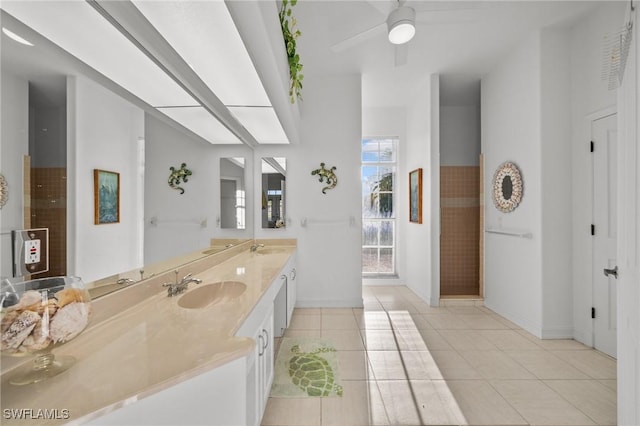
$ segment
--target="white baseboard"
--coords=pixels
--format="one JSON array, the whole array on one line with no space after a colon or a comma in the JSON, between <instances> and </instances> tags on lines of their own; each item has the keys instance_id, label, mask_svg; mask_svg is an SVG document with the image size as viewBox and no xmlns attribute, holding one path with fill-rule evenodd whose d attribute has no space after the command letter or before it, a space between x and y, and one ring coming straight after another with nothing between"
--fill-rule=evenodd
<instances>
[{"instance_id":1,"label":"white baseboard","mask_svg":"<svg viewBox=\"0 0 640 426\"><path fill-rule=\"evenodd\" d=\"M543 339L574 339L574 332L573 327L552 327L550 328L543 328L541 334Z\"/></svg>"}]
</instances>

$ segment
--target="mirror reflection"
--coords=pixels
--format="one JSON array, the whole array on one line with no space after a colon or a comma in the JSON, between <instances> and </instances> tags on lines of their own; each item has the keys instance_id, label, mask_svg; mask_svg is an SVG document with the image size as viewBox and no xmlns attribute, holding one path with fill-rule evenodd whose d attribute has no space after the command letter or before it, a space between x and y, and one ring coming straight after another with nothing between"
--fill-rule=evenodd
<instances>
[{"instance_id":1,"label":"mirror reflection","mask_svg":"<svg viewBox=\"0 0 640 426\"><path fill-rule=\"evenodd\" d=\"M246 227L246 219L245 215L246 207L245 178L245 159L241 157L235 157L231 158L220 158L220 227L224 229L235 229L244 230Z\"/></svg>"},{"instance_id":2,"label":"mirror reflection","mask_svg":"<svg viewBox=\"0 0 640 426\"><path fill-rule=\"evenodd\" d=\"M262 197L261 206L262 228L284 228L286 223L286 205L285 201L286 187L286 159L281 157L263 157L261 162L262 170Z\"/></svg>"},{"instance_id":3,"label":"mirror reflection","mask_svg":"<svg viewBox=\"0 0 640 426\"><path fill-rule=\"evenodd\" d=\"M50 228L50 271L32 278L62 275L81 275L93 299L130 286L199 259L236 247L252 235L252 222L246 226L244 216L235 211L231 221L237 229L245 229L240 235L224 235L206 223L212 223L218 209L218 200L213 200L197 213L179 206L170 211L161 208L167 204L156 195L166 191L169 166L179 165L160 146L174 146L186 154L202 156L202 151L191 148L189 137L174 139L174 133L164 133L167 122L141 113L148 107L131 95L116 99L110 91L123 92L119 87L52 44L6 13L0 11L2 26L10 24L22 34L40 42L26 49L18 43L2 43L0 67L3 83L0 93L4 115L20 118L2 122L3 133L21 136L2 139L2 154L7 161L22 165L0 173L0 206L4 215L0 244L3 254L0 264L0 276L12 276L11 248L12 244L10 230L40 227ZM101 129L107 127L123 137L110 141L109 155L101 155L100 164L120 173L123 179L122 194L128 191L127 199L121 194L123 221L101 229L93 224L93 182L91 178L95 161L94 148L102 143ZM84 107L78 110L104 111L109 120L92 122L94 114L67 114L67 103L82 100ZM211 187L220 148L212 146L206 156L215 160L207 171ZM67 145L67 127L84 130L75 145ZM254 155L244 147L235 147L226 155ZM6 196L5 178L11 185L12 202L1 205ZM246 191L246 176L241 173L236 185ZM75 220L67 220L67 208L77 213ZM67 259L67 250L78 255L73 263ZM78 176L73 185L67 185L67 175ZM67 165L67 156L72 154L77 161ZM220 174L225 178L236 177L231 171ZM123 161L123 152L132 161ZM150 250L160 254L146 256ZM117 233L129 224L128 231ZM23 173L31 178L23 181ZM68 98L71 89L76 95ZM157 180L155 173L163 177Z\"/></svg>"},{"instance_id":4,"label":"mirror reflection","mask_svg":"<svg viewBox=\"0 0 640 426\"><path fill-rule=\"evenodd\" d=\"M502 190L503 198L506 200L510 200L512 196L513 190L513 186L512 181L510 176L505 176L502 183Z\"/></svg>"}]
</instances>

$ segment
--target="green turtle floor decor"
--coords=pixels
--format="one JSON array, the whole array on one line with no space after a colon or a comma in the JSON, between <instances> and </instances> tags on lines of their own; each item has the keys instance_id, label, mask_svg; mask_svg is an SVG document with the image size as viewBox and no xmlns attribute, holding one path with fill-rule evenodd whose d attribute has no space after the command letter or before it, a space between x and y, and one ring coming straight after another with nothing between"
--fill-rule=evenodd
<instances>
[{"instance_id":1,"label":"green turtle floor decor","mask_svg":"<svg viewBox=\"0 0 640 426\"><path fill-rule=\"evenodd\" d=\"M312 397L343 397L343 389L341 385L337 352L333 343L330 339L315 337L283 337L280 341L277 355L275 361L275 372L270 394L271 397L291 397L295 398Z\"/></svg>"},{"instance_id":2,"label":"green turtle floor decor","mask_svg":"<svg viewBox=\"0 0 640 426\"><path fill-rule=\"evenodd\" d=\"M335 378L333 370L326 359L318 354L325 352L335 352L335 349L326 347L320 347L308 353L301 352L299 345L293 345L291 351L294 355L289 361L289 373L292 383L304 391L310 396L329 396L331 392L335 392L338 396L342 396L343 391L342 387L335 382Z\"/></svg>"}]
</instances>

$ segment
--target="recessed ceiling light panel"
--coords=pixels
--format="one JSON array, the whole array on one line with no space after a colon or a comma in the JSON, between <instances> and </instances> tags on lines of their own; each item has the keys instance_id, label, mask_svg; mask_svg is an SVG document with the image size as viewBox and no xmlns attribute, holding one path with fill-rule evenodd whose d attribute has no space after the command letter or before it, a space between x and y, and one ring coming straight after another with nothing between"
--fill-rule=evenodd
<instances>
[{"instance_id":1,"label":"recessed ceiling light panel","mask_svg":"<svg viewBox=\"0 0 640 426\"><path fill-rule=\"evenodd\" d=\"M135 5L171 45L225 105L270 106L270 101L224 1L159 1L133 0Z\"/></svg>"},{"instance_id":2,"label":"recessed ceiling light panel","mask_svg":"<svg viewBox=\"0 0 640 426\"><path fill-rule=\"evenodd\" d=\"M102 74L152 106L163 105L179 105L192 104L196 101L85 1L10 1L2 0L2 8L28 26Z\"/></svg>"},{"instance_id":3,"label":"recessed ceiling light panel","mask_svg":"<svg viewBox=\"0 0 640 426\"><path fill-rule=\"evenodd\" d=\"M289 141L275 112L274 107L228 107L231 112L256 139L261 144L288 144Z\"/></svg>"},{"instance_id":4,"label":"recessed ceiling light panel","mask_svg":"<svg viewBox=\"0 0 640 426\"><path fill-rule=\"evenodd\" d=\"M242 142L203 107L199 106L192 106L188 107L156 108L160 111L172 119L198 135L212 144L241 144Z\"/></svg>"}]
</instances>

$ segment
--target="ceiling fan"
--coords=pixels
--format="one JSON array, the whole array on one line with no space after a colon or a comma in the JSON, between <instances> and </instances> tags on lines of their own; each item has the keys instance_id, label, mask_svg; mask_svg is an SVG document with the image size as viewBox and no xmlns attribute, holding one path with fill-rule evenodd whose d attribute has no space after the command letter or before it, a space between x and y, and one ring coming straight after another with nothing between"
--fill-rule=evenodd
<instances>
[{"instance_id":1,"label":"ceiling fan","mask_svg":"<svg viewBox=\"0 0 640 426\"><path fill-rule=\"evenodd\" d=\"M339 53L354 47L386 32L388 42L394 46L395 66L406 65L408 57L408 43L416 33L416 25L438 25L465 22L477 19L475 15L462 13L469 10L476 11L480 8L476 3L475 7L466 2L461 2L463 7L453 7L430 9L425 10L421 8L420 11L406 3L410 3L414 6L421 6L432 2L400 0L383 1L377 0L367 0L368 3L383 14L387 16L385 20L368 29L347 38L331 46L332 51ZM451 16L445 16L446 12Z\"/></svg>"}]
</instances>

